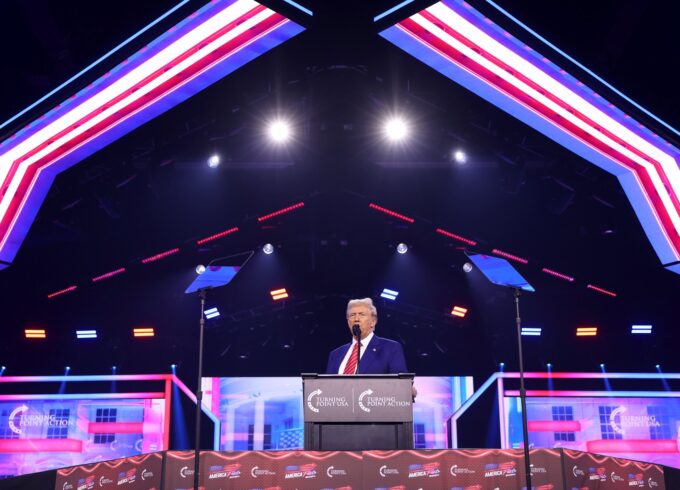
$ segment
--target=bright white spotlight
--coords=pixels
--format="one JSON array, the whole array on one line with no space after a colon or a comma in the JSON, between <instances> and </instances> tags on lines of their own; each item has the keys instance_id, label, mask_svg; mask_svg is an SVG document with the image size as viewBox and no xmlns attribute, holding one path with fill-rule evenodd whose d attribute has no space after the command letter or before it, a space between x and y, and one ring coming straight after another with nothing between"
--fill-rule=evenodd
<instances>
[{"instance_id":1,"label":"bright white spotlight","mask_svg":"<svg viewBox=\"0 0 680 490\"><path fill-rule=\"evenodd\" d=\"M402 141L407 137L409 132L408 127L405 120L399 117L391 117L385 124L384 129L384 133L388 140L395 142Z\"/></svg>"},{"instance_id":2,"label":"bright white spotlight","mask_svg":"<svg viewBox=\"0 0 680 490\"><path fill-rule=\"evenodd\" d=\"M292 132L289 123L285 121L281 120L276 120L269 123L267 130L268 135L270 139L274 142L279 144L287 142L291 138Z\"/></svg>"},{"instance_id":3,"label":"bright white spotlight","mask_svg":"<svg viewBox=\"0 0 680 490\"><path fill-rule=\"evenodd\" d=\"M471 263L470 262L466 262L463 266L463 271L466 273L470 273L473 269L473 267Z\"/></svg>"},{"instance_id":4,"label":"bright white spotlight","mask_svg":"<svg viewBox=\"0 0 680 490\"><path fill-rule=\"evenodd\" d=\"M400 254L405 254L408 250L408 246L404 243L399 243L396 248L397 252Z\"/></svg>"},{"instance_id":5,"label":"bright white spotlight","mask_svg":"<svg viewBox=\"0 0 680 490\"><path fill-rule=\"evenodd\" d=\"M270 243L268 243L264 245L262 249L265 254L269 255L273 253L274 251L274 246Z\"/></svg>"},{"instance_id":6,"label":"bright white spotlight","mask_svg":"<svg viewBox=\"0 0 680 490\"><path fill-rule=\"evenodd\" d=\"M200 264L196 266L195 271L198 274L196 275L200 275L204 273L206 269L206 268L204 265Z\"/></svg>"},{"instance_id":7,"label":"bright white spotlight","mask_svg":"<svg viewBox=\"0 0 680 490\"><path fill-rule=\"evenodd\" d=\"M218 167L220 163L220 159L219 155L215 154L214 154L209 157L207 164L208 163L209 168L214 168Z\"/></svg>"},{"instance_id":8,"label":"bright white spotlight","mask_svg":"<svg viewBox=\"0 0 680 490\"><path fill-rule=\"evenodd\" d=\"M455 162L462 164L467 162L467 154L462 150L458 149L453 152L453 158Z\"/></svg>"}]
</instances>

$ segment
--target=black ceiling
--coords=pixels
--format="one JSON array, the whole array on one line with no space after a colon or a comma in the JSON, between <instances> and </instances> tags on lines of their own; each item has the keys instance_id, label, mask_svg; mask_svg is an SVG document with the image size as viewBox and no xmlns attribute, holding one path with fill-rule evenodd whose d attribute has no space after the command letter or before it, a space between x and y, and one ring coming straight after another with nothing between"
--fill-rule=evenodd
<instances>
[{"instance_id":1,"label":"black ceiling","mask_svg":"<svg viewBox=\"0 0 680 490\"><path fill-rule=\"evenodd\" d=\"M308 30L58 176L13 266L1 272L0 291L5 307L0 362L16 374L50 374L69 363L79 373L103 373L115 364L121 372L160 372L175 362L189 374L195 361L198 300L182 293L196 264L272 242L278 249L272 257L258 253L230 286L212 293L208 305L220 307L223 316L208 323L207 370L212 374L288 374L324 370L327 351L345 340L344 304L349 297L378 296L384 286L401 291L397 302L380 302L380 332L405 342L409 366L419 374L488 374L501 361L514 368L512 295L459 270L465 260L459 244L434 232L441 227L479 242L478 250L503 249L529 259L529 265L518 267L538 290L521 301L525 323L545 329L543 337L527 341L527 368L540 369L549 361L558 369L595 369L602 361L615 370L646 370L674 359L675 321L673 301L679 278L661 267L616 179L436 73L377 36L371 18L395 2L309 2L303 3L317 13L312 20L299 16L287 4L267 3L307 22ZM680 69L671 37L679 6L628 2L583 3L512 1L503 6L649 109L676 125L680 99L673 84ZM16 47L7 53L1 116L10 116L170 8L169 2L118 2L109 6L83 1L26 0L2 3L3 45ZM379 135L380 121L391 112L408 116L414 133L408 145L390 146ZM295 141L283 149L267 144L261 127L274 113L288 116L294 125ZM155 326L158 337L142 343L129 338L133 326ZM38 344L23 340L24 327L47 327L48 339ZM76 328L98 328L101 338L88 344L74 341ZM656 333L650 338L632 338L630 324L653 323ZM575 326L598 325L602 334L596 339L575 339ZM260 224L256 218L302 200L303 207ZM241 231L199 247L195 240L235 226ZM416 219L410 224L368 208L372 202ZM179 254L145 266L139 259L178 246ZM545 266L577 277L572 285L540 272ZM124 266L127 273L92 285L91 277ZM454 319L448 314L454 303L471 308L466 320ZM268 291L286 286L292 297L273 304ZM589 282L618 292L615 299L585 288ZM48 300L46 294L77 283L78 291ZM459 147L469 154L466 165L456 165L450 154ZM223 157L219 169L208 168L205 160L215 151ZM398 257L393 247L403 241L412 249ZM197 1L182 8L182 14L200 7Z\"/></svg>"}]
</instances>

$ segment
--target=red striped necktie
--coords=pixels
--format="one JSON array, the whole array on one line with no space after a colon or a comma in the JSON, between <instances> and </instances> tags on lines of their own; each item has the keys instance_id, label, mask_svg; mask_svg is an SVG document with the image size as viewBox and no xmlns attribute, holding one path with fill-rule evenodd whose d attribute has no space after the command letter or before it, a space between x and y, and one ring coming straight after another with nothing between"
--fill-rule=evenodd
<instances>
[{"instance_id":1,"label":"red striped necktie","mask_svg":"<svg viewBox=\"0 0 680 490\"><path fill-rule=\"evenodd\" d=\"M351 354L344 369L343 374L347 375L350 374L355 374L356 369L358 364L359 356L359 348L360 342L357 342L354 349L353 349Z\"/></svg>"}]
</instances>

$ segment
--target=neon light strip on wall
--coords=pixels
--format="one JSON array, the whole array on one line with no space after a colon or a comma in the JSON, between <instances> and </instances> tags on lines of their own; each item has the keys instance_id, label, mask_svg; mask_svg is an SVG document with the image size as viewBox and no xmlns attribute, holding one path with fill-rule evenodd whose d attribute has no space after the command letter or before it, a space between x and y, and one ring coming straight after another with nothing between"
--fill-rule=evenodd
<instances>
[{"instance_id":1,"label":"neon light strip on wall","mask_svg":"<svg viewBox=\"0 0 680 490\"><path fill-rule=\"evenodd\" d=\"M680 274L680 170L678 166L680 151L614 107L557 66L492 23L469 5L459 0L443 0L384 31L381 35L425 63L595 164L618 177L657 254L665 266Z\"/></svg>"},{"instance_id":2,"label":"neon light strip on wall","mask_svg":"<svg viewBox=\"0 0 680 490\"><path fill-rule=\"evenodd\" d=\"M183 21L116 68L18 133L0 143L0 245L0 261L7 263L12 261L56 175L116 139L189 97L270 49L299 33L303 28L253 0L215 0Z\"/></svg>"}]
</instances>

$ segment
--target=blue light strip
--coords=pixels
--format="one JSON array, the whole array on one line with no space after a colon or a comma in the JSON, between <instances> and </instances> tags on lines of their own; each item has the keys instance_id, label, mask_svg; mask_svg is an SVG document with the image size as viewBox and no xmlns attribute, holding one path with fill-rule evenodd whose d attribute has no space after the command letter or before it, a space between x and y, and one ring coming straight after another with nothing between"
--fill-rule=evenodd
<instances>
[{"instance_id":1,"label":"blue light strip","mask_svg":"<svg viewBox=\"0 0 680 490\"><path fill-rule=\"evenodd\" d=\"M632 325L631 329L631 333L634 334L651 334L652 332L652 325Z\"/></svg>"},{"instance_id":2,"label":"blue light strip","mask_svg":"<svg viewBox=\"0 0 680 490\"><path fill-rule=\"evenodd\" d=\"M189 2L191 0L184 0L130 37L101 57L41 98L0 125L0 130L8 125L62 89L105 60L125 46L166 18L170 15Z\"/></svg>"},{"instance_id":3,"label":"blue light strip","mask_svg":"<svg viewBox=\"0 0 680 490\"><path fill-rule=\"evenodd\" d=\"M521 330L521 335L526 336L541 336L542 332L542 328L538 327L522 327Z\"/></svg>"},{"instance_id":4,"label":"blue light strip","mask_svg":"<svg viewBox=\"0 0 680 490\"><path fill-rule=\"evenodd\" d=\"M511 14L497 4L492 0L486 0L488 4L494 8L545 44L554 50L594 78L635 107L677 135L680 136L680 132L672 126L661 119L627 96L598 75L576 60L560 49L549 41L520 21Z\"/></svg>"},{"instance_id":5,"label":"blue light strip","mask_svg":"<svg viewBox=\"0 0 680 490\"><path fill-rule=\"evenodd\" d=\"M313 16L313 12L311 10L304 7L296 2L292 0L283 0L287 3L296 8L300 10L308 15Z\"/></svg>"},{"instance_id":6,"label":"blue light strip","mask_svg":"<svg viewBox=\"0 0 680 490\"><path fill-rule=\"evenodd\" d=\"M95 330L77 330L76 333L78 339L88 339L97 338L97 331Z\"/></svg>"},{"instance_id":7,"label":"blue light strip","mask_svg":"<svg viewBox=\"0 0 680 490\"><path fill-rule=\"evenodd\" d=\"M404 0L404 1L400 3L380 14L373 19L375 23L376 22L385 17L405 6L413 2L415 0Z\"/></svg>"},{"instance_id":8,"label":"blue light strip","mask_svg":"<svg viewBox=\"0 0 680 490\"><path fill-rule=\"evenodd\" d=\"M392 300L396 300L396 299L399 294L399 292L390 289L384 288L380 296L384 298Z\"/></svg>"}]
</instances>

